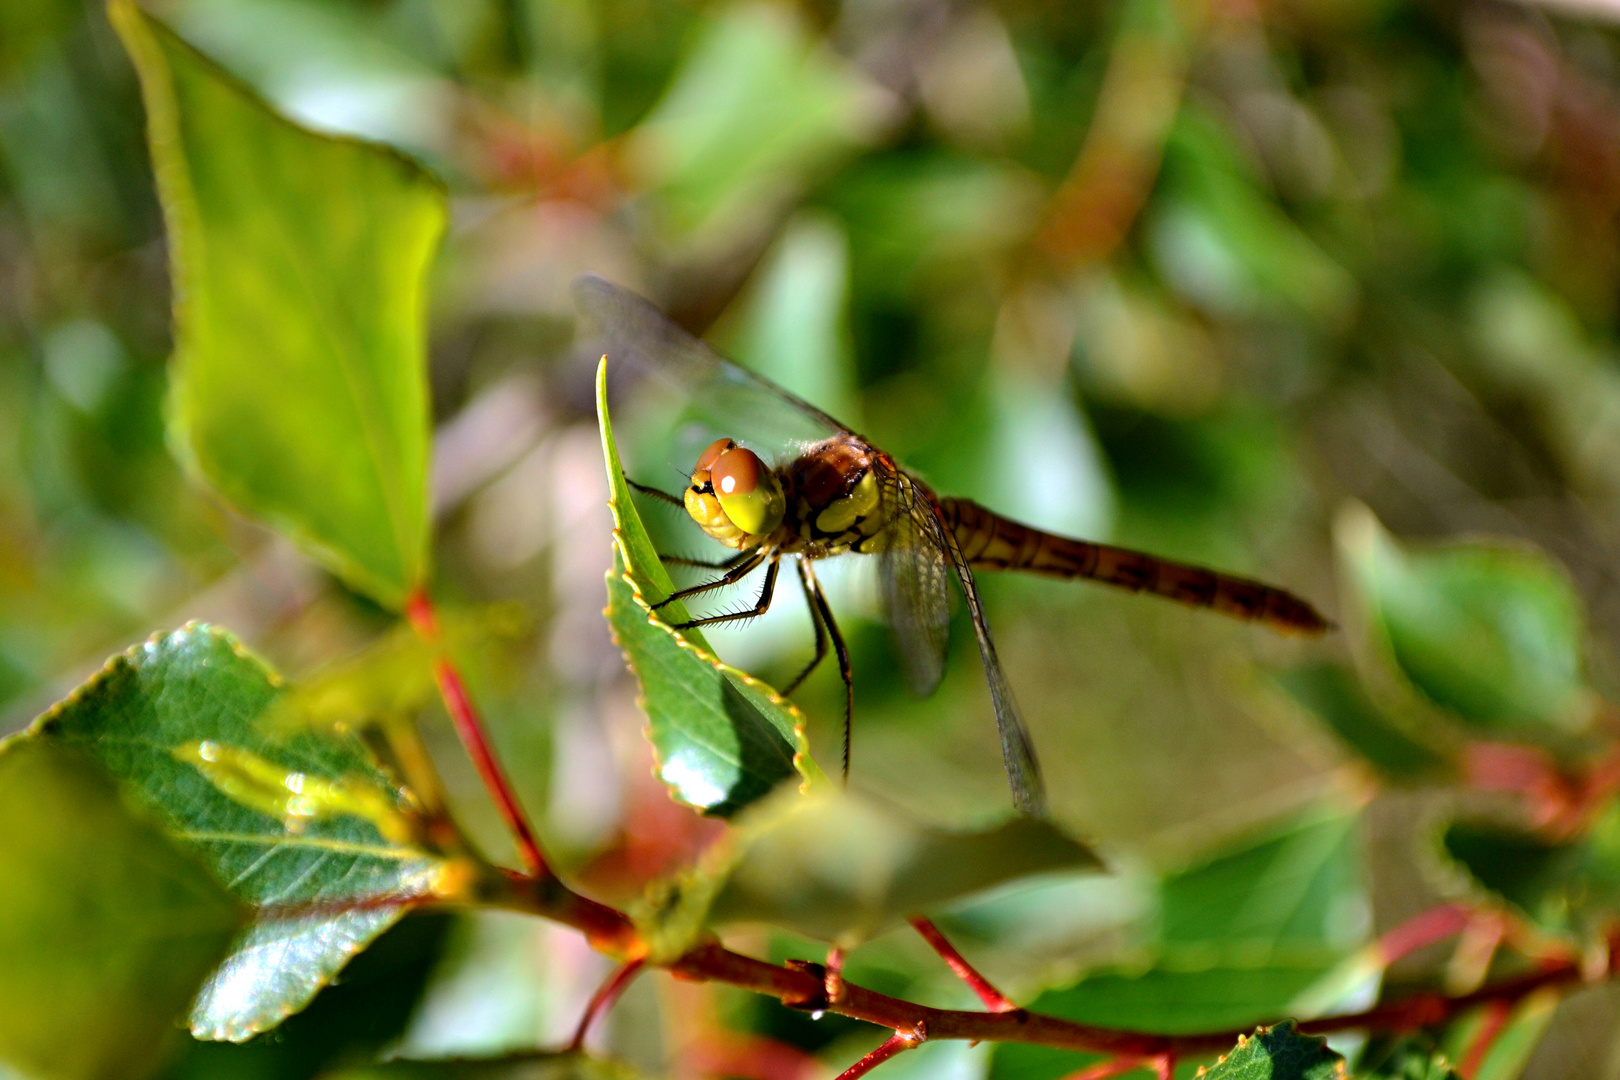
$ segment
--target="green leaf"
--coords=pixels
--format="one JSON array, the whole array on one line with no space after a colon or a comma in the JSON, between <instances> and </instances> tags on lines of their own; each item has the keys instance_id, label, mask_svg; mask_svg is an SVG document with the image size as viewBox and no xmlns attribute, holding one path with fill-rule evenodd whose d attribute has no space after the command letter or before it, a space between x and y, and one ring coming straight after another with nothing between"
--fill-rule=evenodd
<instances>
[{"instance_id":1,"label":"green leaf","mask_svg":"<svg viewBox=\"0 0 1620 1080\"><path fill-rule=\"evenodd\" d=\"M1469 1080L1518 1080L1563 998L1558 989L1542 989L1517 1002L1506 1023L1492 1041L1488 1050L1473 1071ZM1450 1056L1458 1060L1474 1045L1488 1019L1483 1008L1470 1014L1447 1031L1445 1045Z\"/></svg>"},{"instance_id":2,"label":"green leaf","mask_svg":"<svg viewBox=\"0 0 1620 1080\"><path fill-rule=\"evenodd\" d=\"M1462 1080L1448 1058L1435 1049L1433 1036L1424 1035L1408 1037L1390 1045L1386 1037L1382 1042L1375 1036L1371 1045L1361 1053L1355 1075L1360 1080Z\"/></svg>"},{"instance_id":3,"label":"green leaf","mask_svg":"<svg viewBox=\"0 0 1620 1080\"><path fill-rule=\"evenodd\" d=\"M273 733L262 720L282 692L280 677L223 631L194 623L113 658L101 672L35 723L33 737L78 748L100 762L236 895L258 907L257 917L201 993L190 1016L193 1033L202 1038L246 1039L300 1009L352 956L401 916L410 903L454 889L467 877L463 865L445 861L423 841L409 797L382 772L356 737L335 732Z\"/></svg>"},{"instance_id":4,"label":"green leaf","mask_svg":"<svg viewBox=\"0 0 1620 1080\"><path fill-rule=\"evenodd\" d=\"M683 66L666 96L631 136L626 157L644 184L656 191L669 223L677 234L702 234L735 229L764 209L780 205L783 197L867 138L878 123L882 95L847 64L818 48L788 8L743 5L732 7L715 22Z\"/></svg>"},{"instance_id":5,"label":"green leaf","mask_svg":"<svg viewBox=\"0 0 1620 1080\"><path fill-rule=\"evenodd\" d=\"M1353 816L1321 814L1252 840L1203 864L1166 878L1160 883L1158 923L1140 944L1136 960L1093 973L1071 987L1044 993L1030 1008L1088 1024L1172 1034L1237 1028L1289 1013L1297 1000L1363 944L1367 931L1367 900L1362 887Z\"/></svg>"},{"instance_id":6,"label":"green leaf","mask_svg":"<svg viewBox=\"0 0 1620 1080\"><path fill-rule=\"evenodd\" d=\"M103 770L81 755L35 739L16 738L0 748L0 974L0 1060L38 1078L69 1080L144 1076L157 1064L178 1020L211 970L224 958L247 913L192 855L178 849L154 824L130 811Z\"/></svg>"},{"instance_id":7,"label":"green leaf","mask_svg":"<svg viewBox=\"0 0 1620 1080\"><path fill-rule=\"evenodd\" d=\"M951 832L921 824L880 802L827 785L808 795L786 790L753 809L692 870L650 887L636 917L658 955L678 955L709 925L744 922L765 923L849 947L875 935L909 915L1018 878L1045 872L1103 869L1097 854L1045 821L1020 817L991 829Z\"/></svg>"},{"instance_id":8,"label":"green leaf","mask_svg":"<svg viewBox=\"0 0 1620 1080\"><path fill-rule=\"evenodd\" d=\"M1277 681L1285 691L1331 729L1340 739L1388 779L1405 782L1435 779L1446 771L1446 758L1437 750L1413 738L1370 700L1352 671L1328 661L1301 665L1281 674Z\"/></svg>"},{"instance_id":9,"label":"green leaf","mask_svg":"<svg viewBox=\"0 0 1620 1080\"><path fill-rule=\"evenodd\" d=\"M1261 1028L1252 1036L1240 1037L1238 1046L1201 1074L1205 1080L1343 1080L1348 1076L1344 1059L1327 1047L1325 1039L1301 1035L1290 1021L1268 1028Z\"/></svg>"},{"instance_id":10,"label":"green leaf","mask_svg":"<svg viewBox=\"0 0 1620 1080\"><path fill-rule=\"evenodd\" d=\"M822 775L810 759L805 742L803 714L766 684L720 662L697 630L675 631L666 620L682 622L690 617L679 600L654 612L650 605L675 591L635 509L620 463L606 403L606 360L598 370L597 405L615 524L616 561L608 576L608 618L615 638L640 684L659 774L677 798L714 816L728 816L765 796L780 783L791 778L815 779Z\"/></svg>"},{"instance_id":11,"label":"green leaf","mask_svg":"<svg viewBox=\"0 0 1620 1080\"><path fill-rule=\"evenodd\" d=\"M640 1074L622 1063L593 1058L578 1054L546 1053L527 1053L498 1058L482 1059L419 1061L398 1060L325 1074L326 1080L635 1080Z\"/></svg>"},{"instance_id":12,"label":"green leaf","mask_svg":"<svg viewBox=\"0 0 1620 1080\"><path fill-rule=\"evenodd\" d=\"M1552 842L1519 828L1491 822L1455 821L1447 825L1440 837L1444 854L1479 887L1498 900L1510 904L1549 933L1594 932L1620 915L1620 802L1610 802L1585 834L1568 842Z\"/></svg>"},{"instance_id":13,"label":"green leaf","mask_svg":"<svg viewBox=\"0 0 1620 1080\"><path fill-rule=\"evenodd\" d=\"M429 413L425 366L425 279L446 220L445 194L418 166L382 147L313 133L288 122L129 0L113 0L109 13L137 67L147 109L150 147L167 224L176 302L171 422L173 438L193 469L235 504L285 533L349 584L394 609L428 573L428 499Z\"/></svg>"},{"instance_id":14,"label":"green leaf","mask_svg":"<svg viewBox=\"0 0 1620 1080\"><path fill-rule=\"evenodd\" d=\"M1583 676L1584 616L1582 604L1565 572L1546 555L1528 548L1468 544L1417 552L1406 552L1391 539L1363 507L1343 516L1337 530L1375 634L1382 641L1399 670L1423 695L1476 727L1497 731L1531 728L1577 729L1591 717L1591 698Z\"/></svg>"}]
</instances>

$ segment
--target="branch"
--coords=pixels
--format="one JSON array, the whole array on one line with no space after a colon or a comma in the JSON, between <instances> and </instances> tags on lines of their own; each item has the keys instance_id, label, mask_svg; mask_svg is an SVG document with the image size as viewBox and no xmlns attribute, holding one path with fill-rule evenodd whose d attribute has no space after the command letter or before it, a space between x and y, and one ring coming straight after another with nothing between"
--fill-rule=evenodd
<instances>
[{"instance_id":1,"label":"branch","mask_svg":"<svg viewBox=\"0 0 1620 1080\"><path fill-rule=\"evenodd\" d=\"M552 873L530 824L494 752L476 708L452 660L442 653L434 661L434 676L459 737L514 838L529 875L537 879L550 878ZM437 648L442 642L436 611L426 591L418 590L408 598L405 610L406 617L423 641Z\"/></svg>"},{"instance_id":2,"label":"branch","mask_svg":"<svg viewBox=\"0 0 1620 1080\"><path fill-rule=\"evenodd\" d=\"M950 969L975 992L988 1009L994 1012L1006 1012L1019 1008L1004 996L994 985L972 966L948 940L931 920L921 915L912 917L907 921L941 957Z\"/></svg>"}]
</instances>

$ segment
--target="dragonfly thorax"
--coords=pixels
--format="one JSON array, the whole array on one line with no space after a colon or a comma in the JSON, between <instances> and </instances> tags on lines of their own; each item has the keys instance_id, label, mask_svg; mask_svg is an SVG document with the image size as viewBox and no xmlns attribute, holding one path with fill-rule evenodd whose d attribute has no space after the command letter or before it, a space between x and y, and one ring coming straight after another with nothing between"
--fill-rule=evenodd
<instances>
[{"instance_id":1,"label":"dragonfly thorax","mask_svg":"<svg viewBox=\"0 0 1620 1080\"><path fill-rule=\"evenodd\" d=\"M743 549L755 546L778 529L783 519L786 502L780 478L752 451L739 446L731 439L720 439L709 446L700 457L691 474L691 481L684 494L684 504L690 516L710 537L728 546Z\"/></svg>"}]
</instances>

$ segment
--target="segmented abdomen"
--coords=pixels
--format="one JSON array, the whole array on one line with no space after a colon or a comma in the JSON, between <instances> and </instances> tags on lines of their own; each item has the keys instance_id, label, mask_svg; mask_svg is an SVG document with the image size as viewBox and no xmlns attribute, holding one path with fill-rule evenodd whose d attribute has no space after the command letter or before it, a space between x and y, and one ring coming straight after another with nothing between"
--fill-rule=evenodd
<instances>
[{"instance_id":1,"label":"segmented abdomen","mask_svg":"<svg viewBox=\"0 0 1620 1080\"><path fill-rule=\"evenodd\" d=\"M1246 620L1258 621L1284 633L1320 634L1331 624L1307 602L1284 590L1252 580L1160 558L1132 550L1063 537L1014 522L966 499L943 498L940 505L970 566L975 568L1016 570L1097 581L1137 592L1146 592Z\"/></svg>"}]
</instances>

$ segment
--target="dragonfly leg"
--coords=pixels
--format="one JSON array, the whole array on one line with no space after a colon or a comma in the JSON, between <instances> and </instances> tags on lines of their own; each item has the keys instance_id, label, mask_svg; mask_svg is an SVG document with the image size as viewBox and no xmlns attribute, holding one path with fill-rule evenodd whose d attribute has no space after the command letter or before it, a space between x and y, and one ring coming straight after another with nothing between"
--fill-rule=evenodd
<instances>
[{"instance_id":1,"label":"dragonfly leg","mask_svg":"<svg viewBox=\"0 0 1620 1080\"><path fill-rule=\"evenodd\" d=\"M651 496L669 504L685 509L685 505L682 499L655 487L639 483L625 475L624 479L629 486L639 492Z\"/></svg>"},{"instance_id":2,"label":"dragonfly leg","mask_svg":"<svg viewBox=\"0 0 1620 1080\"><path fill-rule=\"evenodd\" d=\"M782 691L783 696L790 696L819 665L827 654L827 636L811 586L807 561L801 558L797 564L797 568L811 618L815 636L814 655L807 665Z\"/></svg>"},{"instance_id":3,"label":"dragonfly leg","mask_svg":"<svg viewBox=\"0 0 1620 1080\"><path fill-rule=\"evenodd\" d=\"M808 594L813 601L813 605L829 635L837 657L840 675L845 687L846 695L844 722L843 777L846 785L849 777L851 753L853 702L853 688L852 669L846 645L834 619L831 609L808 561L801 559L799 564Z\"/></svg>"},{"instance_id":4,"label":"dragonfly leg","mask_svg":"<svg viewBox=\"0 0 1620 1080\"><path fill-rule=\"evenodd\" d=\"M752 609L731 613L694 619L683 623L674 624L674 629L681 630L747 619L763 615L770 607L779 566L779 557L772 557L769 562L759 598L756 604Z\"/></svg>"},{"instance_id":5,"label":"dragonfly leg","mask_svg":"<svg viewBox=\"0 0 1620 1080\"><path fill-rule=\"evenodd\" d=\"M747 553L747 557L731 566L721 577L709 582L678 590L663 600L653 605L655 611L677 600L733 584L752 572L766 558L762 552L757 550Z\"/></svg>"},{"instance_id":6,"label":"dragonfly leg","mask_svg":"<svg viewBox=\"0 0 1620 1080\"><path fill-rule=\"evenodd\" d=\"M751 552L740 552L731 558L720 561L700 560L679 556L661 554L657 555L661 561L668 564L718 570L730 570L739 564L750 556Z\"/></svg>"}]
</instances>

